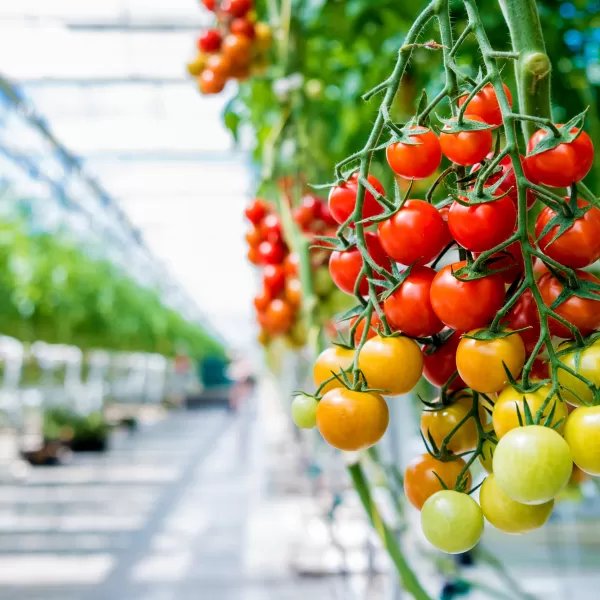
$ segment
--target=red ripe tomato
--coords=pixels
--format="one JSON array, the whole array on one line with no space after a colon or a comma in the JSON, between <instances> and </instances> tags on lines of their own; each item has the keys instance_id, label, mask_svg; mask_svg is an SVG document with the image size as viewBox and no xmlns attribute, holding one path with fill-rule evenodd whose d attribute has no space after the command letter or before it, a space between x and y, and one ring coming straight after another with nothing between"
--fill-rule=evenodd
<instances>
[{"instance_id":1,"label":"red ripe tomato","mask_svg":"<svg viewBox=\"0 0 600 600\"><path fill-rule=\"evenodd\" d=\"M489 125L499 126L502 122L502 114L493 85L488 84L470 100L464 114L471 117L476 116ZM504 90L508 98L509 105L512 107L513 99L509 88L503 83ZM467 94L459 99L458 103L460 108L466 100Z\"/></svg>"},{"instance_id":2,"label":"red ripe tomato","mask_svg":"<svg viewBox=\"0 0 600 600\"><path fill-rule=\"evenodd\" d=\"M266 329L272 334L283 333L290 329L293 319L293 310L289 304L283 300L279 299L276 299L271 301L266 309L265 314Z\"/></svg>"},{"instance_id":3,"label":"red ripe tomato","mask_svg":"<svg viewBox=\"0 0 600 600\"><path fill-rule=\"evenodd\" d=\"M463 247L474 252L481 252L491 249L509 238L513 233L517 217L517 213L514 203L507 195L491 202L466 206L454 201L449 212L448 225L453 238ZM502 195L502 191L498 190L495 195ZM461 200L468 202L467 197L462 197Z\"/></svg>"},{"instance_id":4,"label":"red ripe tomato","mask_svg":"<svg viewBox=\"0 0 600 600\"><path fill-rule=\"evenodd\" d=\"M214 12L215 8L215 4L216 0L202 0L203 5L209 10Z\"/></svg>"},{"instance_id":5,"label":"red ripe tomato","mask_svg":"<svg viewBox=\"0 0 600 600\"><path fill-rule=\"evenodd\" d=\"M394 143L387 147L386 152L386 157L391 168L396 174L408 179L424 179L432 175L438 168L441 162L442 154L439 141L433 130L429 130L421 135L414 135L409 138L415 145L411 145L400 142ZM411 129L418 129L414 125Z\"/></svg>"},{"instance_id":6,"label":"red ripe tomato","mask_svg":"<svg viewBox=\"0 0 600 600\"><path fill-rule=\"evenodd\" d=\"M300 256L296 252L292 252L286 256L284 262L284 266L285 272L287 276L293 276L298 275L299 271L300 263Z\"/></svg>"},{"instance_id":7,"label":"red ripe tomato","mask_svg":"<svg viewBox=\"0 0 600 600\"><path fill-rule=\"evenodd\" d=\"M221 11L226 14L230 16L239 18L245 16L248 12L253 6L252 0L224 0L221 5Z\"/></svg>"},{"instance_id":8,"label":"red ripe tomato","mask_svg":"<svg viewBox=\"0 0 600 600\"><path fill-rule=\"evenodd\" d=\"M448 221L449 215L450 205L446 205L446 206L439 208L438 211L443 220L446 227L446 236L444 246L445 247L453 241L453 239L448 226Z\"/></svg>"},{"instance_id":9,"label":"red ripe tomato","mask_svg":"<svg viewBox=\"0 0 600 600\"><path fill-rule=\"evenodd\" d=\"M540 321L536 303L531 290L526 290L519 298L509 312L507 316L506 324L509 329L516 330L527 328L519 333L524 343L527 354L531 354L540 336Z\"/></svg>"},{"instance_id":10,"label":"red ripe tomato","mask_svg":"<svg viewBox=\"0 0 600 600\"><path fill-rule=\"evenodd\" d=\"M489 263L489 267L493 270L507 269L498 274L503 278L505 283L510 284L520 277L524 269L524 260L520 242L517 240L509 245L504 251L493 254ZM475 253L473 257L477 258L480 253ZM492 264L491 260L495 261Z\"/></svg>"},{"instance_id":11,"label":"red ripe tomato","mask_svg":"<svg viewBox=\"0 0 600 600\"><path fill-rule=\"evenodd\" d=\"M280 219L278 215L274 214L268 214L263 220L261 224L261 230L263 235L265 239L272 242L276 242L282 239L282 228Z\"/></svg>"},{"instance_id":12,"label":"red ripe tomato","mask_svg":"<svg viewBox=\"0 0 600 600\"><path fill-rule=\"evenodd\" d=\"M272 297L276 297L285 287L286 277L284 267L280 265L267 264L263 271L263 283L264 289L266 289Z\"/></svg>"},{"instance_id":13,"label":"red ripe tomato","mask_svg":"<svg viewBox=\"0 0 600 600\"><path fill-rule=\"evenodd\" d=\"M389 219L379 223L378 229L382 246L392 259L404 265L409 265L417 261L423 265L429 263L438 255L448 242L448 231L447 226L439 212L430 204L422 200L413 199L407 201L401 209Z\"/></svg>"},{"instance_id":14,"label":"red ripe tomato","mask_svg":"<svg viewBox=\"0 0 600 600\"><path fill-rule=\"evenodd\" d=\"M455 163L464 166L470 166L482 161L491 150L493 143L493 136L489 129L484 130L464 131L457 133L444 133L450 127L446 125L441 131L439 140L443 154L450 160ZM473 116L469 116L468 119L474 121L482 121L481 117Z\"/></svg>"},{"instance_id":15,"label":"red ripe tomato","mask_svg":"<svg viewBox=\"0 0 600 600\"><path fill-rule=\"evenodd\" d=\"M248 205L245 210L245 215L248 220L254 225L259 225L267 213L267 205L263 200L259 199L253 199Z\"/></svg>"},{"instance_id":16,"label":"red ripe tomato","mask_svg":"<svg viewBox=\"0 0 600 600\"><path fill-rule=\"evenodd\" d=\"M409 336L418 337L430 336L441 331L444 326L433 311L430 300L430 292L431 284L436 275L436 271L428 267L413 267L409 275L404 281L384 302L383 309L389 324L393 329L398 330Z\"/></svg>"},{"instance_id":17,"label":"red ripe tomato","mask_svg":"<svg viewBox=\"0 0 600 600\"><path fill-rule=\"evenodd\" d=\"M257 311L260 313L264 312L271 301L273 299L271 294L269 293L267 289L263 288L258 293L254 299L254 305Z\"/></svg>"},{"instance_id":18,"label":"red ripe tomato","mask_svg":"<svg viewBox=\"0 0 600 600\"><path fill-rule=\"evenodd\" d=\"M476 328L485 327L503 305L505 291L504 282L498 274L489 275L479 279L467 281L457 279L452 273L466 265L465 260L446 266L438 272L432 283L430 297L433 310L440 320L450 328L460 331L469 331Z\"/></svg>"},{"instance_id":19,"label":"red ripe tomato","mask_svg":"<svg viewBox=\"0 0 600 600\"><path fill-rule=\"evenodd\" d=\"M200 34L198 41L198 48L203 52L210 53L218 51L221 45L222 38L219 30L215 29L208 29Z\"/></svg>"},{"instance_id":20,"label":"red ripe tomato","mask_svg":"<svg viewBox=\"0 0 600 600\"><path fill-rule=\"evenodd\" d=\"M503 188L508 191L508 195L514 202L516 206L518 203L518 190L512 162L510 156L505 156L498 165L500 170L489 177L486 181L486 187L490 186L504 178L502 185ZM529 171L525 158L520 155L521 164L527 179L532 183L539 183ZM535 202L536 198L532 190L527 189L527 207L531 208ZM471 173L478 171L481 167L481 163L478 163L471 168ZM489 159L493 157L492 152L486 157ZM504 175L508 172L508 175Z\"/></svg>"},{"instance_id":21,"label":"red ripe tomato","mask_svg":"<svg viewBox=\"0 0 600 600\"><path fill-rule=\"evenodd\" d=\"M441 388L457 371L456 360L456 352L461 336L461 332L454 332L443 344L437 347L430 353L431 346L424 346L423 351L424 365L423 374L428 381L434 385ZM457 374L450 387L451 390L466 388L466 385Z\"/></svg>"},{"instance_id":22,"label":"red ripe tomato","mask_svg":"<svg viewBox=\"0 0 600 600\"><path fill-rule=\"evenodd\" d=\"M293 208L292 213L294 220L299 227L305 232L309 231L314 221L314 215L313 211L309 208L304 206L297 206Z\"/></svg>"},{"instance_id":23,"label":"red ripe tomato","mask_svg":"<svg viewBox=\"0 0 600 600\"><path fill-rule=\"evenodd\" d=\"M264 239L262 232L260 228L252 225L246 234L245 238L249 246L254 247L258 246Z\"/></svg>"},{"instance_id":24,"label":"red ripe tomato","mask_svg":"<svg viewBox=\"0 0 600 600\"><path fill-rule=\"evenodd\" d=\"M529 375L531 379L536 379L541 380L550 379L551 377L550 367L549 363L540 358L536 358L533 363L533 365ZM568 408L571 405L567 405Z\"/></svg>"},{"instance_id":25,"label":"red ripe tomato","mask_svg":"<svg viewBox=\"0 0 600 600\"><path fill-rule=\"evenodd\" d=\"M344 223L350 216L353 212L356 204L358 182L358 173L354 173L348 181L332 188L330 192L328 201L329 209L335 220L340 224ZM365 195L363 204L362 219L370 218L383 212L383 208L369 191L365 189ZM369 175L368 180L372 187L381 194L385 194L385 189L375 176Z\"/></svg>"},{"instance_id":26,"label":"red ripe tomato","mask_svg":"<svg viewBox=\"0 0 600 600\"><path fill-rule=\"evenodd\" d=\"M378 329L382 326L379 316L376 312L371 313L370 326L367 336L367 339L370 339L374 337L378 334ZM366 319L363 318L359 323L356 328L354 335L354 342L357 346L360 343L364 330L366 322ZM358 317L353 317L350 321L349 326L352 327L356 321L357 321Z\"/></svg>"},{"instance_id":27,"label":"red ripe tomato","mask_svg":"<svg viewBox=\"0 0 600 600\"><path fill-rule=\"evenodd\" d=\"M557 314L578 328L583 337L600 328L600 293L597 300L572 296L553 310ZM545 273L538 282L539 291L546 306L551 306L563 289L563 285L550 273ZM570 339L574 336L566 326L551 318L549 322L550 332L558 337ZM576 271L578 278L584 280L600 284L600 280L590 273L582 271Z\"/></svg>"},{"instance_id":28,"label":"red ripe tomato","mask_svg":"<svg viewBox=\"0 0 600 600\"><path fill-rule=\"evenodd\" d=\"M363 265L363 260L356 246L344 251L332 251L329 262L329 269L332 279L339 289L349 294L354 294L354 287ZM389 258L382 247L379 238L375 232L366 232L365 236L368 252L375 263L389 270L391 266ZM369 290L367 278L363 277L360 283L359 291L361 295L367 295Z\"/></svg>"},{"instance_id":29,"label":"red ripe tomato","mask_svg":"<svg viewBox=\"0 0 600 600\"><path fill-rule=\"evenodd\" d=\"M543 238L539 239L542 232L548 223L556 214L550 207L545 207L538 216L535 226L535 232L539 247L546 255L566 266L576 268L583 268L593 263L600 258L600 210L593 206L582 216L576 219L571 227L561 234L556 240L552 241L558 230L558 226L553 227ZM589 206L589 202L578 198L577 203L580 208Z\"/></svg>"},{"instance_id":30,"label":"red ripe tomato","mask_svg":"<svg viewBox=\"0 0 600 600\"><path fill-rule=\"evenodd\" d=\"M568 187L574 182L580 182L590 170L593 163L594 151L593 143L587 133L582 131L576 139L569 143L561 143L557 147L533 156L528 156L526 160L529 170L534 177L542 184L554 187ZM544 130L538 130L530 139L527 146L528 153L532 152L537 145L548 133ZM570 133L575 133L578 128L572 128ZM559 129L563 125L557 125Z\"/></svg>"},{"instance_id":31,"label":"red ripe tomato","mask_svg":"<svg viewBox=\"0 0 600 600\"><path fill-rule=\"evenodd\" d=\"M321 220L325 223L326 226L330 227L332 226L337 227L338 224L336 220L333 216L327 203L321 201L320 210L319 212ZM332 233L335 234L335 229Z\"/></svg>"},{"instance_id":32,"label":"red ripe tomato","mask_svg":"<svg viewBox=\"0 0 600 600\"><path fill-rule=\"evenodd\" d=\"M280 242L263 241L258 248L258 255L259 255L261 264L281 264L285 257L287 251L285 245Z\"/></svg>"},{"instance_id":33,"label":"red ripe tomato","mask_svg":"<svg viewBox=\"0 0 600 600\"><path fill-rule=\"evenodd\" d=\"M230 32L233 34L242 35L250 39L254 39L256 35L254 25L249 19L245 18L235 18L231 23L230 28Z\"/></svg>"}]
</instances>

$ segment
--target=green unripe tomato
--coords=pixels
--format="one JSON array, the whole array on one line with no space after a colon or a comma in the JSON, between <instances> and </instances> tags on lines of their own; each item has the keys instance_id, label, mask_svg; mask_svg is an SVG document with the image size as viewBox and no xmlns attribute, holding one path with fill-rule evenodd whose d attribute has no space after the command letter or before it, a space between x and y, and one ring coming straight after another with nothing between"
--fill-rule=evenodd
<instances>
[{"instance_id":1,"label":"green unripe tomato","mask_svg":"<svg viewBox=\"0 0 600 600\"><path fill-rule=\"evenodd\" d=\"M479 457L479 461L482 466L487 473L493 473L493 457L496 445L492 442L490 440L486 439L483 444L481 453Z\"/></svg>"},{"instance_id":2,"label":"green unripe tomato","mask_svg":"<svg viewBox=\"0 0 600 600\"><path fill-rule=\"evenodd\" d=\"M473 548L479 540L482 534L484 526L484 520L482 511L476 501L467 494L451 490L442 490L432 495L424 504L421 513L421 523L423 532L427 540L436 548L450 554L464 553Z\"/></svg>"},{"instance_id":3,"label":"green unripe tomato","mask_svg":"<svg viewBox=\"0 0 600 600\"><path fill-rule=\"evenodd\" d=\"M320 297L326 297L334 288L334 284L328 269L327 267L320 267L314 272L312 281L314 292Z\"/></svg>"},{"instance_id":4,"label":"green unripe tomato","mask_svg":"<svg viewBox=\"0 0 600 600\"><path fill-rule=\"evenodd\" d=\"M315 398L305 395L298 395L293 399L291 410L293 420L296 426L302 429L313 429L316 425L316 417L318 402Z\"/></svg>"},{"instance_id":5,"label":"green unripe tomato","mask_svg":"<svg viewBox=\"0 0 600 600\"><path fill-rule=\"evenodd\" d=\"M571 451L566 441L553 429L538 425L530 425L513 429L501 438L495 450L493 458L493 471L499 486L511 499L522 504L539 505L550 501L566 486L572 473L573 461Z\"/></svg>"}]
</instances>

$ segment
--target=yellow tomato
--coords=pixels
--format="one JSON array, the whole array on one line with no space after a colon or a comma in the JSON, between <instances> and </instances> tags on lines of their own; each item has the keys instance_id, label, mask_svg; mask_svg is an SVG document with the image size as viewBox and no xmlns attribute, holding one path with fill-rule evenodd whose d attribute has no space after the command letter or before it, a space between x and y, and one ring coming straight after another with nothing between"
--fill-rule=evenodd
<instances>
[{"instance_id":1,"label":"yellow tomato","mask_svg":"<svg viewBox=\"0 0 600 600\"><path fill-rule=\"evenodd\" d=\"M483 444L481 453L479 457L479 461L482 466L487 473L493 473L493 456L496 444L491 441L486 439Z\"/></svg>"},{"instance_id":2,"label":"yellow tomato","mask_svg":"<svg viewBox=\"0 0 600 600\"><path fill-rule=\"evenodd\" d=\"M360 353L358 364L367 381L369 388L385 390L384 394L392 396L407 393L414 387L421 377L423 366L423 356L419 347L413 340L405 337L391 337L383 338L377 335L366 342Z\"/></svg>"},{"instance_id":3,"label":"yellow tomato","mask_svg":"<svg viewBox=\"0 0 600 600\"><path fill-rule=\"evenodd\" d=\"M517 332L509 336L487 341L463 337L459 342L456 355L456 362L458 373L467 386L478 392L489 393L500 392L509 381L504 366L508 368L513 378L517 378L520 374L526 359L525 347L521 337ZM469 335L475 334L478 330L472 330Z\"/></svg>"},{"instance_id":4,"label":"yellow tomato","mask_svg":"<svg viewBox=\"0 0 600 600\"><path fill-rule=\"evenodd\" d=\"M431 436L438 448L441 448L443 441L466 416L472 407L473 399L469 393L461 393L452 405L438 410L425 409L421 416L421 432L426 440ZM453 434L447 445L447 449L456 454L473 450L476 448L478 440L476 421L471 417L465 421L461 427Z\"/></svg>"},{"instance_id":5,"label":"yellow tomato","mask_svg":"<svg viewBox=\"0 0 600 600\"><path fill-rule=\"evenodd\" d=\"M257 47L261 50L265 50L270 48L272 43L272 32L271 28L268 24L263 22L255 23L255 42Z\"/></svg>"},{"instance_id":6,"label":"yellow tomato","mask_svg":"<svg viewBox=\"0 0 600 600\"><path fill-rule=\"evenodd\" d=\"M520 426L518 414L519 411L525 425L525 417L524 404L526 400L533 418L551 391L550 386L545 386L534 392L523 394L511 386L507 386L499 395L493 409L492 418L493 428L499 440L509 431ZM568 413L566 404L555 396L549 402L544 412L544 416L549 415L555 405L554 414L552 424L556 423L562 419L562 423L558 428L559 433L563 432L565 425L565 420Z\"/></svg>"},{"instance_id":7,"label":"yellow tomato","mask_svg":"<svg viewBox=\"0 0 600 600\"><path fill-rule=\"evenodd\" d=\"M487 477L480 489L480 505L485 518L496 528L508 534L522 534L542 527L548 519L554 507L554 500L535 505L522 504L511 499L498 484L493 474Z\"/></svg>"},{"instance_id":8,"label":"yellow tomato","mask_svg":"<svg viewBox=\"0 0 600 600\"><path fill-rule=\"evenodd\" d=\"M386 402L379 394L353 391L343 388L338 388L330 391L322 398L317 407L316 422L320 433L329 444L338 449L346 451L355 451L369 447L377 443L386 431L389 421L389 412Z\"/></svg>"},{"instance_id":9,"label":"yellow tomato","mask_svg":"<svg viewBox=\"0 0 600 600\"><path fill-rule=\"evenodd\" d=\"M189 74L193 76L199 76L202 72L206 66L207 62L207 58L205 54L199 53L194 60L187 64L187 69Z\"/></svg>"},{"instance_id":10,"label":"yellow tomato","mask_svg":"<svg viewBox=\"0 0 600 600\"><path fill-rule=\"evenodd\" d=\"M561 362L596 385L600 387L600 340L598 340L579 353L579 363L577 366L577 352L572 352L568 353L560 357ZM562 369L558 369L558 380L560 384L569 389L562 389L561 393L564 399L575 406L581 406L591 402L593 399L593 392L585 383L573 375Z\"/></svg>"},{"instance_id":11,"label":"yellow tomato","mask_svg":"<svg viewBox=\"0 0 600 600\"><path fill-rule=\"evenodd\" d=\"M324 350L319 356L316 361L313 370L313 374L314 382L317 388L325 381L333 376L332 373L338 374L343 370L349 369L352 364L354 356L354 350L343 348L339 346L334 346ZM324 386L322 393L324 394L333 389L343 387L337 379L333 379ZM347 375L352 380L351 373Z\"/></svg>"},{"instance_id":12,"label":"yellow tomato","mask_svg":"<svg viewBox=\"0 0 600 600\"><path fill-rule=\"evenodd\" d=\"M564 432L564 436L571 450L575 464L583 471L589 475L600 476L600 406L584 406L576 409L570 414L567 420Z\"/></svg>"}]
</instances>

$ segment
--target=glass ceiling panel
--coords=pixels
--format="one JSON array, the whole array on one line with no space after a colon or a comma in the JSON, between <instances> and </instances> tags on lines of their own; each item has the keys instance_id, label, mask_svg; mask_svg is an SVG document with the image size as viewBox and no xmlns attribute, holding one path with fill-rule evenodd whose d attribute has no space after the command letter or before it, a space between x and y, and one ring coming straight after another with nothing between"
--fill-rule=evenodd
<instances>
[{"instance_id":1,"label":"glass ceiling panel","mask_svg":"<svg viewBox=\"0 0 600 600\"><path fill-rule=\"evenodd\" d=\"M40 115L46 119L53 134L68 150L85 159L85 170L120 203L152 251L195 300L212 323L239 346L248 346L255 327L250 298L256 285L255 276L246 259L243 208L252 189L253 175L245 156L234 149L231 137L221 124L221 112L229 97L201 98L184 67L194 54L197 31L211 19L196 0L106 0L100 3L77 0L20 0L0 3L0 49L2 73L20 85ZM42 141L18 129L16 122L9 131L19 150L41 161L46 153ZM23 185L46 197L51 193L45 184L34 190L29 179ZM115 260L128 260L115 249ZM51 170L57 166L46 162L43 169ZM21 175L12 173L9 178L13 181Z\"/></svg>"}]
</instances>

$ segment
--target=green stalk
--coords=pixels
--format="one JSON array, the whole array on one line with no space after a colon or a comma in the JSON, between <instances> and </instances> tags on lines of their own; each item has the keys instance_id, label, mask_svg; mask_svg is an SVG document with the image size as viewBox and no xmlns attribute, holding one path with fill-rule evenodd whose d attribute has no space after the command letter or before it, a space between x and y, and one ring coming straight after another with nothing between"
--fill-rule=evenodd
<instances>
[{"instance_id":1,"label":"green stalk","mask_svg":"<svg viewBox=\"0 0 600 600\"><path fill-rule=\"evenodd\" d=\"M551 105L550 82L551 64L545 48L543 33L535 0L499 0L506 21L510 31L513 50L520 56L515 63L515 71L518 90L519 106L519 112L528 115L546 118L551 118ZM522 128L526 141L539 128L532 122L522 121Z\"/></svg>"},{"instance_id":2,"label":"green stalk","mask_svg":"<svg viewBox=\"0 0 600 600\"><path fill-rule=\"evenodd\" d=\"M362 504L375 530L379 536L396 567L398 573L403 586L416 600L433 600L422 587L403 555L394 533L384 521L372 497L369 486L359 462L349 466L348 470L355 488L359 495Z\"/></svg>"}]
</instances>

